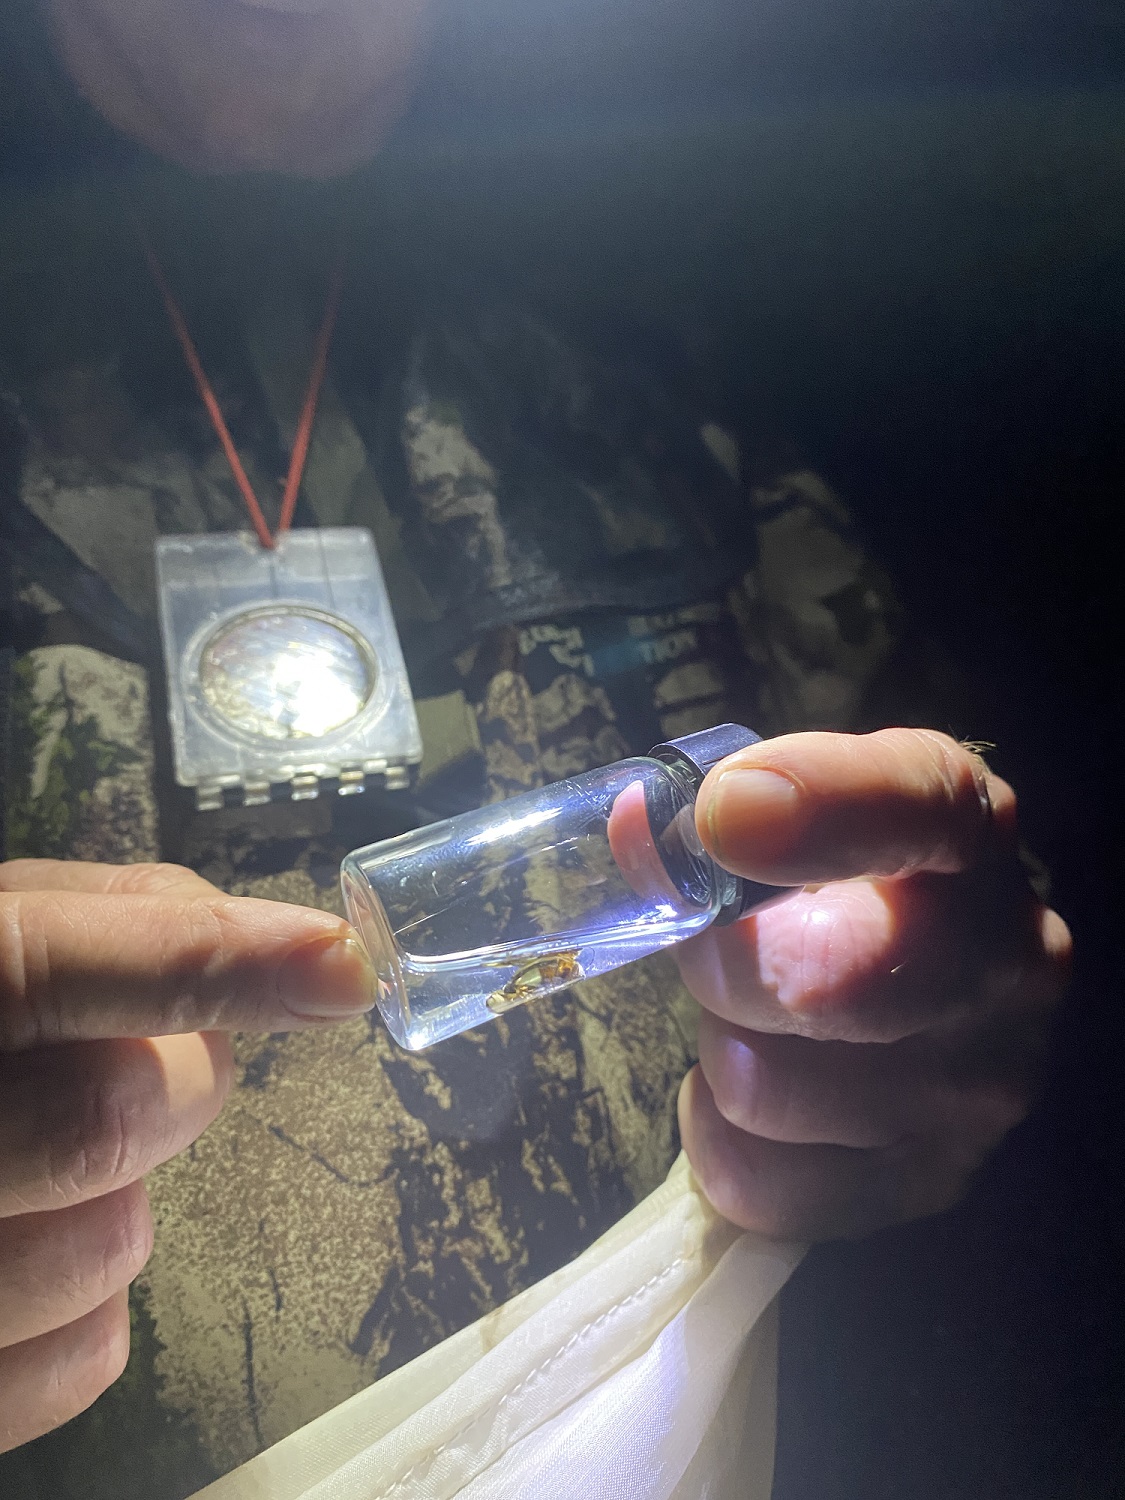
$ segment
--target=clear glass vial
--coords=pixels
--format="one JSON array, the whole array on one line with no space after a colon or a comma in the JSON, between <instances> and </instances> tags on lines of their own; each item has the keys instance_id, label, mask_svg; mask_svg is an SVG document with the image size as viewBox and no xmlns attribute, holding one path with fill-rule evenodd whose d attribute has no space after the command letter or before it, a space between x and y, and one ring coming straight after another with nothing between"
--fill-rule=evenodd
<instances>
[{"instance_id":1,"label":"clear glass vial","mask_svg":"<svg viewBox=\"0 0 1125 1500\"><path fill-rule=\"evenodd\" d=\"M734 877L708 857L695 831L694 800L711 766L760 738L740 725L723 725L655 747L648 756L628 759L356 851L344 859L341 879L347 913L369 948L379 979L379 1008L395 1041L414 1051L471 1028L528 1001L643 957L777 897L779 891Z\"/></svg>"}]
</instances>

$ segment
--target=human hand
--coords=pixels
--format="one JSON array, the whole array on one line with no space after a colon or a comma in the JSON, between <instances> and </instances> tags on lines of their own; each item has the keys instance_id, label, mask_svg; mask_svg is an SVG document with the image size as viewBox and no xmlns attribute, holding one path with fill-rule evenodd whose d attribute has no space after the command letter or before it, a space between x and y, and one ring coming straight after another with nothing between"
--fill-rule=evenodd
<instances>
[{"instance_id":1,"label":"human hand","mask_svg":"<svg viewBox=\"0 0 1125 1500\"><path fill-rule=\"evenodd\" d=\"M861 736L805 732L762 742L725 760L708 775L697 800L697 829L706 847L726 868L757 881L798 887L793 895L726 928L708 930L676 950L685 983L702 1006L698 1064L684 1081L678 1110L684 1147L705 1194L722 1213L744 1227L787 1239L851 1236L944 1210L958 1198L986 1154L1029 1110L1052 1010L1064 989L1072 944L1065 922L1036 899L1018 862L1015 793L975 756L944 735L925 730L891 729Z\"/></svg>"},{"instance_id":2,"label":"human hand","mask_svg":"<svg viewBox=\"0 0 1125 1500\"><path fill-rule=\"evenodd\" d=\"M149 1257L153 1230L142 1178L149 1170L189 1145L217 1115L232 1078L229 1030L280 1031L345 1019L371 1008L375 979L365 953L341 918L262 900L228 897L188 870L166 865L107 866L25 859L0 865L0 1452L30 1440L83 1410L122 1372L130 1347L127 1288Z\"/></svg>"}]
</instances>

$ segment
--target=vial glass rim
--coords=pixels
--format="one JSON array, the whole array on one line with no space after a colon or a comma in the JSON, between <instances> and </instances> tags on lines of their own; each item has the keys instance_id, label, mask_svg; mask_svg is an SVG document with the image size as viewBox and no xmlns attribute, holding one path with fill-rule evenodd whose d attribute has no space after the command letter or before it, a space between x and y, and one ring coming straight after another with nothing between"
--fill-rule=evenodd
<instances>
[{"instance_id":1,"label":"vial glass rim","mask_svg":"<svg viewBox=\"0 0 1125 1500\"><path fill-rule=\"evenodd\" d=\"M409 1035L410 1006L407 988L402 972L396 943L389 920L377 893L352 853L344 858L341 868L341 879L349 915L360 934L376 975L376 1004L382 1018L395 1041L408 1050L417 1050Z\"/></svg>"}]
</instances>

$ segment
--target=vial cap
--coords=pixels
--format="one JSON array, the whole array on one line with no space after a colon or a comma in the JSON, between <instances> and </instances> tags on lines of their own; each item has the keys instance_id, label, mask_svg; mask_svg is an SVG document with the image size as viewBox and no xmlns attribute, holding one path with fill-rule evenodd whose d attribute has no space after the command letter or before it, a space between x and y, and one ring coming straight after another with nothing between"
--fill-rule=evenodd
<instances>
[{"instance_id":1,"label":"vial cap","mask_svg":"<svg viewBox=\"0 0 1125 1500\"><path fill-rule=\"evenodd\" d=\"M735 724L724 724L671 740L652 749L650 755L671 764L679 763L683 768L691 771L701 782L711 768L730 755L759 742L762 737L746 727Z\"/></svg>"},{"instance_id":2,"label":"vial cap","mask_svg":"<svg viewBox=\"0 0 1125 1500\"><path fill-rule=\"evenodd\" d=\"M709 771L723 759L760 741L762 737L745 726L728 723L686 735L656 746L649 752L652 757L688 774L698 788ZM789 894L791 888L767 885L736 876L734 893L721 909L712 925L726 925L753 910L771 903Z\"/></svg>"}]
</instances>

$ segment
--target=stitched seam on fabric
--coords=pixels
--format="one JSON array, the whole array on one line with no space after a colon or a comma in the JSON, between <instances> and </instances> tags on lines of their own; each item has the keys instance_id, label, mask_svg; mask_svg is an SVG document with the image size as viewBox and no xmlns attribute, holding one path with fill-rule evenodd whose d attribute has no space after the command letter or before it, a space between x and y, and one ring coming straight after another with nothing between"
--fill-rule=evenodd
<instances>
[{"instance_id":1,"label":"stitched seam on fabric","mask_svg":"<svg viewBox=\"0 0 1125 1500\"><path fill-rule=\"evenodd\" d=\"M531 1370L509 1391L503 1394L491 1408L478 1412L442 1443L417 1460L387 1489L375 1496L372 1500L391 1500L419 1470L431 1464L456 1443L476 1424L488 1417L494 1422L506 1405L539 1376L569 1352L590 1333L600 1327L613 1316L643 1297L687 1262L687 1256L679 1256L635 1290L574 1332L564 1344Z\"/></svg>"}]
</instances>

